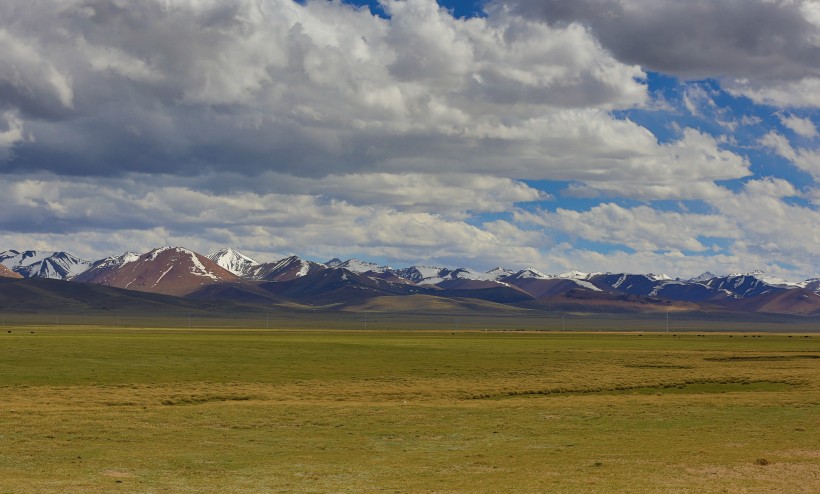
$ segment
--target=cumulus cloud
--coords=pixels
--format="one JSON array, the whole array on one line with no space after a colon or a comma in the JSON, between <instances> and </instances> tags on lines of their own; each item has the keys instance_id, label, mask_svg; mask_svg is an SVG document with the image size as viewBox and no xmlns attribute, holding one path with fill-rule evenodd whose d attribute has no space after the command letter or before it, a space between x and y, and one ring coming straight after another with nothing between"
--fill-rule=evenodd
<instances>
[{"instance_id":1,"label":"cumulus cloud","mask_svg":"<svg viewBox=\"0 0 820 494\"><path fill-rule=\"evenodd\" d=\"M161 178L132 176L124 179L93 179L67 180L52 175L35 178L15 178L0 185L5 207L0 212L0 227L7 248L66 249L91 259L130 250L144 251L159 245L182 245L207 253L225 245L237 247L261 260L272 260L294 253L321 260L343 254L378 258L401 266L421 262L487 269L497 264L515 268L533 265L544 271L558 273L575 267L587 270L663 271L676 276L694 276L702 272L750 271L759 268L791 278L796 273L815 274L817 234L805 225L820 224L818 211L785 200L801 193L782 179L751 180L737 193L722 188L722 194L707 201L713 212L697 213L655 210L648 206L625 207L608 202L581 212L559 207L555 212L519 210L507 220L477 221L477 217L443 207L441 213L421 209L394 207L378 202L351 202L318 195L278 192L260 193L241 191L217 194L174 184L162 184ZM610 246L600 252L569 244L554 244L556 234ZM378 176L360 178L378 182L386 178ZM777 265L788 259L789 270ZM717 240L722 244L717 252L712 251ZM499 193L490 186L487 196ZM441 189L451 193L451 184Z\"/></svg>"},{"instance_id":2,"label":"cumulus cloud","mask_svg":"<svg viewBox=\"0 0 820 494\"><path fill-rule=\"evenodd\" d=\"M733 90L761 102L775 103L784 106L818 106L817 87L820 82L820 26L817 1L813 0L723 0L708 2L686 2L674 0L583 0L568 2L557 0L497 0L497 4L530 18L537 17L553 25L582 24L589 27L605 47L621 61L686 79L723 78Z\"/></svg>"},{"instance_id":3,"label":"cumulus cloud","mask_svg":"<svg viewBox=\"0 0 820 494\"><path fill-rule=\"evenodd\" d=\"M610 195L648 200L669 199L704 199L721 193L715 181L742 178L751 175L748 159L733 152L722 149L720 139L696 130L686 128L680 140L654 146L641 147L622 136L612 135L613 140L619 140L625 146L624 155L637 154L623 164L614 159L600 169L589 174L577 175L584 183L572 187L570 192L581 196ZM631 149L625 148L632 145Z\"/></svg>"},{"instance_id":4,"label":"cumulus cloud","mask_svg":"<svg viewBox=\"0 0 820 494\"><path fill-rule=\"evenodd\" d=\"M411 186L415 177L406 177L411 187L394 191L393 198L406 199L416 194L430 194L427 210L397 207L381 202L353 203L341 199L303 193L263 193L243 192L215 194L178 185L164 185L154 177L133 177L101 181L97 179L66 180L58 176L13 179L0 184L0 194L4 199L4 207L0 212L0 231L21 232L35 239L63 237L67 244L59 247L66 250L79 243L72 238L93 239L108 232L113 236L95 249L111 249L95 255L118 253L123 250L178 243L208 252L224 245L237 246L271 261L280 253L294 252L315 257L332 257L350 251L413 262L423 260L461 259L466 263L480 258L526 264L525 259L538 258L536 246L542 244L543 237L519 232L512 224L502 231L496 221L491 229L469 224L465 213L454 210L444 194L462 195L461 205L481 209L483 204L499 205L501 195L508 193L507 201L541 194L521 184L513 184L491 177L484 179L486 186L481 197L481 178L473 177L459 189L454 180L437 188L434 180L426 190ZM358 178L371 183L391 182L393 177L363 177ZM334 186L329 178L317 184L319 188ZM132 244L123 243L135 239L140 230L146 235ZM21 235L3 235L8 243ZM88 253L89 247L79 247L78 253ZM442 207L443 213L431 212Z\"/></svg>"},{"instance_id":5,"label":"cumulus cloud","mask_svg":"<svg viewBox=\"0 0 820 494\"><path fill-rule=\"evenodd\" d=\"M769 274L791 279L795 276L794 270L785 268L765 257L751 252L739 250L728 254L706 255L686 255L679 251L654 252L650 251L629 252L621 251L603 253L595 250L580 249L568 244L552 252L550 259L554 266L562 266L563 271L569 271L582 265L587 272L612 272L611 265L617 265L619 270L632 273L663 273L673 277L687 279L695 277L707 271L717 274L744 273L759 269Z\"/></svg>"},{"instance_id":6,"label":"cumulus cloud","mask_svg":"<svg viewBox=\"0 0 820 494\"><path fill-rule=\"evenodd\" d=\"M754 246L771 244L769 233L750 228L737 206L754 187L765 187L751 180L744 192L730 193L724 183L748 178L754 168L730 138L678 125L662 141L629 110L656 112L656 121L669 110L653 98L645 70L659 70L684 77L721 77L721 87L767 104L817 106L817 11L810 2L688 2L636 0L521 1L489 4L484 18L456 18L433 0L384 0L385 19L343 2L275 0L148 0L136 3L105 0L47 0L0 5L0 164L2 170L0 224L7 242L27 235L33 247L47 244L84 253L93 242L103 254L177 243L203 251L231 244L263 258L293 252L322 258L352 252L389 259L535 265L547 270L576 261L599 262L593 253L563 251L544 233L551 230L644 253L662 266L690 266L673 253L709 252L709 231L732 243L732 255L805 255L791 239L782 250ZM774 132L759 142L817 177L816 153L804 144L817 130L805 111L777 112L783 125L805 141L791 142ZM540 181L561 181L559 196L605 197L605 203L578 213L567 207L529 218L512 214L518 204L556 199L538 189ZM696 121L715 119L726 129L762 123L759 117L727 118L706 85L690 84L683 100ZM715 210L701 214L654 211L656 200L703 200ZM816 221L810 210L791 205L780 196L773 203L804 221ZM614 197L645 201L645 206L626 208L615 204ZM620 239L610 230L618 221L627 224Z\"/></svg>"},{"instance_id":7,"label":"cumulus cloud","mask_svg":"<svg viewBox=\"0 0 820 494\"><path fill-rule=\"evenodd\" d=\"M461 156L461 169L469 171L472 161L499 142L509 143L510 134L531 133L531 119L569 107L609 109L641 105L648 99L641 69L615 61L582 27L554 28L512 16L458 20L431 0L411 0L384 4L392 19L377 18L367 11L336 2L295 3L290 0L113 3L106 0L74 1L0 7L7 28L0 35L14 49L5 51L0 63L23 70L7 70L0 103L41 118L30 127L38 146L22 146L10 171L30 170L34 166L60 173L100 175L135 171L189 174L227 166L250 174L268 170L306 176L391 170L388 157L404 156L403 164L417 163L413 171L436 168L443 147ZM510 155L505 159L535 175L538 164Z\"/></svg>"},{"instance_id":8,"label":"cumulus cloud","mask_svg":"<svg viewBox=\"0 0 820 494\"><path fill-rule=\"evenodd\" d=\"M759 104L769 105L784 108L820 108L820 77L806 77L791 81L781 81L765 84L758 81L746 78L724 81L724 85L731 94L738 96L744 96Z\"/></svg>"},{"instance_id":9,"label":"cumulus cloud","mask_svg":"<svg viewBox=\"0 0 820 494\"><path fill-rule=\"evenodd\" d=\"M799 196L800 192L790 183L781 179L760 179L749 181L742 190L736 193L728 193L711 201L716 210L738 225L745 234L735 242L735 248L740 252L749 252L769 260L786 259L808 272L814 272L817 255L816 245L820 242L820 230L807 226L820 224L820 211L814 208L792 203L783 199Z\"/></svg>"},{"instance_id":10,"label":"cumulus cloud","mask_svg":"<svg viewBox=\"0 0 820 494\"><path fill-rule=\"evenodd\" d=\"M816 182L820 182L820 151L803 148L793 148L788 139L775 131L771 131L760 139L759 143L772 150L779 155L793 163L796 167L806 172L812 176Z\"/></svg>"},{"instance_id":11,"label":"cumulus cloud","mask_svg":"<svg viewBox=\"0 0 820 494\"><path fill-rule=\"evenodd\" d=\"M817 128L810 118L802 118L794 115L780 114L778 116L782 124L798 135L809 138L813 138L818 136Z\"/></svg>"},{"instance_id":12,"label":"cumulus cloud","mask_svg":"<svg viewBox=\"0 0 820 494\"><path fill-rule=\"evenodd\" d=\"M544 212L536 213L520 212L516 214L516 221L538 224L570 235L574 237L608 244L624 246L637 251L648 252L660 250L667 251L706 251L711 246L703 244L700 237L727 238L740 238L740 230L726 218L718 215L690 214L659 211L647 206L625 208L613 203L606 203L594 207L587 211L576 211L559 208L554 212Z\"/></svg>"},{"instance_id":13,"label":"cumulus cloud","mask_svg":"<svg viewBox=\"0 0 820 494\"><path fill-rule=\"evenodd\" d=\"M556 211L517 211L515 221L523 225L538 225L546 228L547 233L562 234L574 240L593 241L609 247L601 250L578 248L571 244L555 247L550 254L551 263L569 269L577 269L611 271L614 264L620 270L646 272L648 265L679 276L694 276L708 269L716 273L745 272L760 268L792 278L795 272L816 275L816 246L820 236L815 229L806 226L820 224L820 212L810 206L796 204L786 200L803 195L791 184L783 179L751 179L737 192L722 188L706 202L712 211L703 214L660 211L644 205L628 208L612 203L605 203L580 212L559 207ZM721 245L714 251L716 240Z\"/></svg>"},{"instance_id":14,"label":"cumulus cloud","mask_svg":"<svg viewBox=\"0 0 820 494\"><path fill-rule=\"evenodd\" d=\"M134 172L192 176L228 169L251 176L269 172L305 177L371 173L474 173L524 179L585 181L606 178L612 189L627 189L637 174L668 196L682 174L704 189L715 179L739 178L747 174L745 162L713 141L690 132L675 143L661 145L645 127L613 117L609 110L646 105L648 96L641 68L615 60L587 29L579 25L551 26L497 9L484 18L456 19L432 0L385 2L390 19L375 18L369 11L334 2L294 3L290 0L214 2L142 2L77 1L9 7L0 12L10 25L9 36L32 38L30 58L72 83L70 120L59 113L27 124L36 144L17 143L16 158L5 166L9 173L28 173L37 168L58 173L113 176ZM43 69L23 78L44 80ZM17 100L9 97L0 101L13 107Z\"/></svg>"},{"instance_id":15,"label":"cumulus cloud","mask_svg":"<svg viewBox=\"0 0 820 494\"><path fill-rule=\"evenodd\" d=\"M742 177L748 173L745 161L696 131L684 133L678 142L662 144L644 127L612 115L610 110L638 107L650 101L640 67L619 62L582 25L551 26L497 9L484 18L456 19L432 0L388 1L384 5L391 19L376 18L369 11L336 2L295 3L290 0L114 3L107 0L75 1L0 7L8 38L15 40L33 69L20 73L15 88L43 86L32 99L54 111L41 111L26 126L34 141L14 143L15 158L6 164L6 172L26 174L36 169L71 175L118 176L129 173L159 173L188 177L229 170L253 177L266 173L315 178L332 175L457 173L524 179L604 182L596 190L628 190L637 175L655 190L643 195L669 197L683 176L699 191L709 189L711 181ZM19 92L0 97L0 104L33 114Z\"/></svg>"}]
</instances>

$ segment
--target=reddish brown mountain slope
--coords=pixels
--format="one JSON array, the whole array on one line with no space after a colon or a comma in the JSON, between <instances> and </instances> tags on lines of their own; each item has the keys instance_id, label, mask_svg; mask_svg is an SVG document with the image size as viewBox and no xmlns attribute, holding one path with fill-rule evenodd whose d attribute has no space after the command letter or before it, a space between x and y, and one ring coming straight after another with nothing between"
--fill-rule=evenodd
<instances>
[{"instance_id":1,"label":"reddish brown mountain slope","mask_svg":"<svg viewBox=\"0 0 820 494\"><path fill-rule=\"evenodd\" d=\"M814 315L820 314L820 296L810 290L802 289L791 289L750 298L739 302L736 305L746 310L766 313L787 314Z\"/></svg>"},{"instance_id":2,"label":"reddish brown mountain slope","mask_svg":"<svg viewBox=\"0 0 820 494\"><path fill-rule=\"evenodd\" d=\"M1 263L0 266L0 277L11 278L22 278L22 276L3 265Z\"/></svg>"},{"instance_id":3,"label":"reddish brown mountain slope","mask_svg":"<svg viewBox=\"0 0 820 494\"><path fill-rule=\"evenodd\" d=\"M181 296L191 294L211 285L230 283L241 285L247 283L206 257L189 250L177 247L167 247L153 250L133 260L117 265L102 266L98 269L92 269L78 276L73 280L106 285L114 287L147 292Z\"/></svg>"}]
</instances>

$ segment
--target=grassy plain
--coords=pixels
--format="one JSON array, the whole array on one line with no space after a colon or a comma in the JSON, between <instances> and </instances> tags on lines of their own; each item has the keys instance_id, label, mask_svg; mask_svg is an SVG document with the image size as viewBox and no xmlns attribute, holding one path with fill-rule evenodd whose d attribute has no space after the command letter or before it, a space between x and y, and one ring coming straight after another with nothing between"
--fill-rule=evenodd
<instances>
[{"instance_id":1,"label":"grassy plain","mask_svg":"<svg viewBox=\"0 0 820 494\"><path fill-rule=\"evenodd\" d=\"M468 331L291 331L27 326L5 328L0 337L0 493L53 492L571 492L697 493L704 492L819 492L820 484L820 334L571 333Z\"/></svg>"}]
</instances>

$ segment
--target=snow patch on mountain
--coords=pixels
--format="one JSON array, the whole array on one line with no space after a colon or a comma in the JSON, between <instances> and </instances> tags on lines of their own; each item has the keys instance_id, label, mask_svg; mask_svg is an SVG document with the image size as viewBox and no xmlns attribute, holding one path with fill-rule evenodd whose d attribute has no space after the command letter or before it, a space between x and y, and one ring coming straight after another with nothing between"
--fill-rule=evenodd
<instances>
[{"instance_id":1,"label":"snow patch on mountain","mask_svg":"<svg viewBox=\"0 0 820 494\"><path fill-rule=\"evenodd\" d=\"M68 279L87 270L92 265L91 261L84 260L65 252L46 252L29 250L25 251L8 250L0 253L0 263L15 272L27 278Z\"/></svg>"},{"instance_id":2,"label":"snow patch on mountain","mask_svg":"<svg viewBox=\"0 0 820 494\"><path fill-rule=\"evenodd\" d=\"M302 263L302 264L299 270L295 275L298 279L298 277L302 277L308 274L310 269L310 266L306 263Z\"/></svg>"},{"instance_id":3,"label":"snow patch on mountain","mask_svg":"<svg viewBox=\"0 0 820 494\"><path fill-rule=\"evenodd\" d=\"M751 275L760 280L768 284L781 287L800 288L805 287L805 283L789 281L782 278L766 274L765 272L759 270L755 270Z\"/></svg>"},{"instance_id":4,"label":"snow patch on mountain","mask_svg":"<svg viewBox=\"0 0 820 494\"><path fill-rule=\"evenodd\" d=\"M238 276L243 276L248 274L254 266L261 264L253 259L232 248L225 248L206 256L211 260L215 262L221 267Z\"/></svg>"},{"instance_id":5,"label":"snow patch on mountain","mask_svg":"<svg viewBox=\"0 0 820 494\"><path fill-rule=\"evenodd\" d=\"M583 280L587 280L596 275L601 273L593 273L581 272L576 270L572 270L567 272L562 273L557 276L559 278L568 279Z\"/></svg>"},{"instance_id":6,"label":"snow patch on mountain","mask_svg":"<svg viewBox=\"0 0 820 494\"><path fill-rule=\"evenodd\" d=\"M515 277L521 279L521 278L544 279L551 279L552 277L541 272L532 267L529 267L514 274Z\"/></svg>"},{"instance_id":7,"label":"snow patch on mountain","mask_svg":"<svg viewBox=\"0 0 820 494\"><path fill-rule=\"evenodd\" d=\"M734 296L742 298L750 296L757 296L766 294L776 290L795 288L795 286L771 284L761 279L767 277L760 271L756 271L746 274L734 273L724 277L717 277L702 283L708 286L718 289L724 289L729 291Z\"/></svg>"},{"instance_id":8,"label":"snow patch on mountain","mask_svg":"<svg viewBox=\"0 0 820 494\"><path fill-rule=\"evenodd\" d=\"M493 279L497 280L508 277L515 274L515 272L511 270L499 266L487 271L487 274L493 278Z\"/></svg>"},{"instance_id":9,"label":"snow patch on mountain","mask_svg":"<svg viewBox=\"0 0 820 494\"><path fill-rule=\"evenodd\" d=\"M168 246L164 246L166 247L161 247L154 249L153 250L149 252L149 257L146 259L149 261L157 260L155 259L162 253L169 250L173 249L175 248Z\"/></svg>"},{"instance_id":10,"label":"snow patch on mountain","mask_svg":"<svg viewBox=\"0 0 820 494\"><path fill-rule=\"evenodd\" d=\"M579 279L569 278L567 279L575 283L581 287L592 291L598 292L602 292L602 290L591 283L587 281Z\"/></svg>"},{"instance_id":11,"label":"snow patch on mountain","mask_svg":"<svg viewBox=\"0 0 820 494\"><path fill-rule=\"evenodd\" d=\"M139 254L129 251L119 256L112 256L93 262L91 268L97 269L98 268L106 268L118 266L122 266L131 262L138 260L140 256Z\"/></svg>"},{"instance_id":12,"label":"snow patch on mountain","mask_svg":"<svg viewBox=\"0 0 820 494\"><path fill-rule=\"evenodd\" d=\"M350 259L343 262L336 258L326 262L327 267L347 269L347 270L357 274L362 274L367 272L384 273L393 270L388 266L381 266L375 263L364 261L357 259Z\"/></svg>"},{"instance_id":13,"label":"snow patch on mountain","mask_svg":"<svg viewBox=\"0 0 820 494\"><path fill-rule=\"evenodd\" d=\"M744 278L752 278L772 286L790 288L805 288L807 284L812 280L807 280L800 282L789 281L779 277L767 274L761 270L755 270L750 273L733 273L728 275L727 278L735 278L739 279Z\"/></svg>"},{"instance_id":14,"label":"snow patch on mountain","mask_svg":"<svg viewBox=\"0 0 820 494\"><path fill-rule=\"evenodd\" d=\"M450 273L450 277L452 278L468 280L481 281L496 281L496 277L492 274L488 273L484 273L465 268L460 268Z\"/></svg>"},{"instance_id":15,"label":"snow patch on mountain","mask_svg":"<svg viewBox=\"0 0 820 494\"><path fill-rule=\"evenodd\" d=\"M649 293L649 296L654 297L658 296L661 291L665 288L670 285L685 285L688 283L681 281L676 280L667 281L659 284Z\"/></svg>"},{"instance_id":16,"label":"snow patch on mountain","mask_svg":"<svg viewBox=\"0 0 820 494\"><path fill-rule=\"evenodd\" d=\"M692 278L687 281L691 282L696 283L701 283L717 277L718 276L708 271L696 277Z\"/></svg>"},{"instance_id":17,"label":"snow patch on mountain","mask_svg":"<svg viewBox=\"0 0 820 494\"><path fill-rule=\"evenodd\" d=\"M153 286L156 286L165 276L166 275L172 270L174 266L170 266L160 275L154 283Z\"/></svg>"},{"instance_id":18,"label":"snow patch on mountain","mask_svg":"<svg viewBox=\"0 0 820 494\"><path fill-rule=\"evenodd\" d=\"M200 276L207 277L211 279L216 281L220 281L220 278L205 267L200 260L195 252L182 248L177 248L177 251L190 256L192 264L190 271L193 274Z\"/></svg>"},{"instance_id":19,"label":"snow patch on mountain","mask_svg":"<svg viewBox=\"0 0 820 494\"><path fill-rule=\"evenodd\" d=\"M420 266L418 265L407 268L399 269L394 272L399 276L417 284L436 284L444 281L444 277L451 272L449 269L433 266Z\"/></svg>"},{"instance_id":20,"label":"snow patch on mountain","mask_svg":"<svg viewBox=\"0 0 820 494\"><path fill-rule=\"evenodd\" d=\"M303 260L297 256L292 256L282 259L275 263L273 270L274 271L282 270L289 267L294 266L299 266L298 270L295 274L296 278L304 276L308 274L310 270L310 263Z\"/></svg>"}]
</instances>

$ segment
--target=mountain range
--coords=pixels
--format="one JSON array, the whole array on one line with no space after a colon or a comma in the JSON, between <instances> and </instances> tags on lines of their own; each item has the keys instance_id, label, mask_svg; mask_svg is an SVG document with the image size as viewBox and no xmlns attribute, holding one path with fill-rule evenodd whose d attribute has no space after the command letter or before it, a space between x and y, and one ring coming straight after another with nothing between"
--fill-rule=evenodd
<instances>
[{"instance_id":1,"label":"mountain range","mask_svg":"<svg viewBox=\"0 0 820 494\"><path fill-rule=\"evenodd\" d=\"M293 256L270 262L259 262L233 249L224 249L206 256L181 247L162 247L142 254L130 253L93 261L84 260L66 252L52 252L8 250L0 253L0 277L4 279L0 303L12 309L22 301L17 297L13 303L2 294L38 279L61 280L71 286L97 285L96 294L105 287L175 297L220 302L343 310L366 305L377 305L386 297L407 297L402 306L411 306L417 302L431 305L431 300L476 301L483 307L509 307L539 311L564 310L621 311L705 311L820 316L820 278L793 283L768 276L761 272L721 275L707 273L692 279L674 279L661 274L599 273L569 272L550 276L531 268L516 271L500 267L484 272L463 268L424 266L394 268L356 259L333 259L325 263L312 262Z\"/></svg>"}]
</instances>

